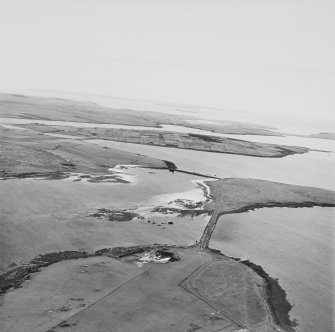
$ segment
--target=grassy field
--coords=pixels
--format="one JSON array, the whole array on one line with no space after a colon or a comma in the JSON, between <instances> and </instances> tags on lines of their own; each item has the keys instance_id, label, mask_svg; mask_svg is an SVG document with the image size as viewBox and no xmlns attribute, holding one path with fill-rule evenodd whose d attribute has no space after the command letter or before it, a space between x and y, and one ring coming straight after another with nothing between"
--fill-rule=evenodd
<instances>
[{"instance_id":1,"label":"grassy field","mask_svg":"<svg viewBox=\"0 0 335 332\"><path fill-rule=\"evenodd\" d=\"M255 328L259 331L271 331L271 321L262 296L262 280L256 273L237 262L221 257L215 258L200 249L175 249L180 257L181 261L165 264L148 263L139 268L135 264L106 257L98 257L61 262L44 269L21 288L9 293L2 304L2 319L4 331L62 331L66 327L67 331L140 331L214 331L231 332L246 327Z\"/></svg>"},{"instance_id":2,"label":"grassy field","mask_svg":"<svg viewBox=\"0 0 335 332\"><path fill-rule=\"evenodd\" d=\"M41 134L28 130L19 130L4 128L0 126L0 133L2 138L0 142L0 152L1 156L0 165L0 174L2 177L15 175L22 176L28 173L46 173L75 172L95 174L103 174L107 173L109 168L119 164L132 164L155 168L167 168L166 163L158 159L151 158L120 150L111 148L103 148L94 144L77 140L62 139Z\"/></svg>"},{"instance_id":3,"label":"grassy field","mask_svg":"<svg viewBox=\"0 0 335 332\"><path fill-rule=\"evenodd\" d=\"M300 153L306 153L309 149L301 147L250 142L242 139L234 139L223 137L212 136L206 132L205 134L183 133L164 131L138 129L112 128L108 129L104 128L88 128L67 126L55 125L33 124L24 124L19 127L30 129L42 133L51 133L59 135L68 135L80 138L92 139L101 139L121 142L168 147L183 149L234 154L252 156L275 158L283 157L288 155Z\"/></svg>"}]
</instances>

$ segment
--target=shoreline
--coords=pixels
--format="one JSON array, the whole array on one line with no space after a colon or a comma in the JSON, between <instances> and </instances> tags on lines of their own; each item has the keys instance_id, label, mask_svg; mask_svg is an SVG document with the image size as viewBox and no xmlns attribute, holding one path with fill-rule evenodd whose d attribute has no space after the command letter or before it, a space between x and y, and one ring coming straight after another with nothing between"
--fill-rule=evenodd
<instances>
[{"instance_id":1,"label":"shoreline","mask_svg":"<svg viewBox=\"0 0 335 332\"><path fill-rule=\"evenodd\" d=\"M250 268L262 278L265 284L264 291L265 289L265 300L268 305L271 312L271 315L277 325L284 327L286 332L295 332L295 328L300 324L295 320L291 321L290 318L289 313L294 306L287 300L287 293L280 285L278 279L270 276L263 268L263 267L254 263L249 260L242 260L239 258L228 255L219 250L211 248L208 248L209 251L215 254L231 259L244 265Z\"/></svg>"},{"instance_id":2,"label":"shoreline","mask_svg":"<svg viewBox=\"0 0 335 332\"><path fill-rule=\"evenodd\" d=\"M45 180L60 180L67 179L74 175L78 174L78 172L72 172L60 170L55 171L31 172L10 173L6 171L0 171L0 180L28 179L38 178ZM156 170L167 170L171 172L175 172L177 168L174 163L168 161L162 160L166 166L158 167L158 166L132 165L130 166L141 168L146 168ZM80 173L86 178L90 178L93 176L114 176L113 171L114 167L110 167L109 169L95 172L90 172L90 174ZM116 170L120 173L122 173L117 168ZM124 166L122 165L115 165L118 166Z\"/></svg>"},{"instance_id":3,"label":"shoreline","mask_svg":"<svg viewBox=\"0 0 335 332\"><path fill-rule=\"evenodd\" d=\"M261 266L254 263L248 260L240 261L241 263L247 266L257 273L258 275L262 277L265 282L265 289L266 301L271 311L271 315L277 325L284 326L284 329L290 332L295 332L294 328L298 326L299 324L295 319L291 320L289 314L293 306L287 299L287 292L281 287L277 278L272 278Z\"/></svg>"},{"instance_id":4,"label":"shoreline","mask_svg":"<svg viewBox=\"0 0 335 332\"><path fill-rule=\"evenodd\" d=\"M23 283L31 278L32 274L39 272L43 268L47 267L53 264L68 260L93 257L105 255L116 259L150 250L175 248L191 248L194 246L181 246L162 244L149 244L145 245L140 245L124 247L109 247L96 250L92 253L84 250L67 250L55 252L50 252L39 255L31 259L28 263L24 263L13 268L1 274L0 275L0 296L2 296L12 289L21 288ZM14 263L8 264L13 266Z\"/></svg>"}]
</instances>

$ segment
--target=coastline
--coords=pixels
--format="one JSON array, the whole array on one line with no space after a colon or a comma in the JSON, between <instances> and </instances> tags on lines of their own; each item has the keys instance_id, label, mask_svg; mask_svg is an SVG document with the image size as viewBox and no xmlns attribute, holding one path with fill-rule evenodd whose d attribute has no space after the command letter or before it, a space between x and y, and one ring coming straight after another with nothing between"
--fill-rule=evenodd
<instances>
[{"instance_id":1,"label":"coastline","mask_svg":"<svg viewBox=\"0 0 335 332\"><path fill-rule=\"evenodd\" d=\"M228 255L219 250L211 248L208 248L208 250L215 254L231 259L244 265L251 269L259 275L263 280L265 285L264 289L265 295L265 299L269 307L273 319L276 324L284 328L288 332L295 332L295 328L300 324L295 320L291 321L289 313L294 306L287 300L287 293L280 285L278 279L270 276L263 268L263 267L254 263L249 260L242 260L238 258Z\"/></svg>"}]
</instances>

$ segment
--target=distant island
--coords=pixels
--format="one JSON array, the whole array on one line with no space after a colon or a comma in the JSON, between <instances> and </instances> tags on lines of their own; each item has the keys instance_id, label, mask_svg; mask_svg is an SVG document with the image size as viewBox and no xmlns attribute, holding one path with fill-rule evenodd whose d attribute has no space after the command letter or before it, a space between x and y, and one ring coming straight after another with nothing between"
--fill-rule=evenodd
<instances>
[{"instance_id":1,"label":"distant island","mask_svg":"<svg viewBox=\"0 0 335 332\"><path fill-rule=\"evenodd\" d=\"M316 138L327 139L331 140L335 140L335 133L323 132L324 133L312 134L307 136L307 137Z\"/></svg>"}]
</instances>

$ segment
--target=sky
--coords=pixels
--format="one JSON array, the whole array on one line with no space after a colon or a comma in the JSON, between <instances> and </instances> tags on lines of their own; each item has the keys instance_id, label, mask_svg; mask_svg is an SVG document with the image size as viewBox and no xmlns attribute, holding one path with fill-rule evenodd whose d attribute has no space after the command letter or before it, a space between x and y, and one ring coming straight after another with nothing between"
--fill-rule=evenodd
<instances>
[{"instance_id":1,"label":"sky","mask_svg":"<svg viewBox=\"0 0 335 332\"><path fill-rule=\"evenodd\" d=\"M335 1L322 0L30 0L0 0L0 91L38 95L77 96L87 96L94 100L94 96L147 100L211 107L229 111L225 113L216 110L216 114L234 114L236 118L250 117L256 114L265 119L289 118L296 123L322 124L329 129L331 121L335 121Z\"/></svg>"}]
</instances>

